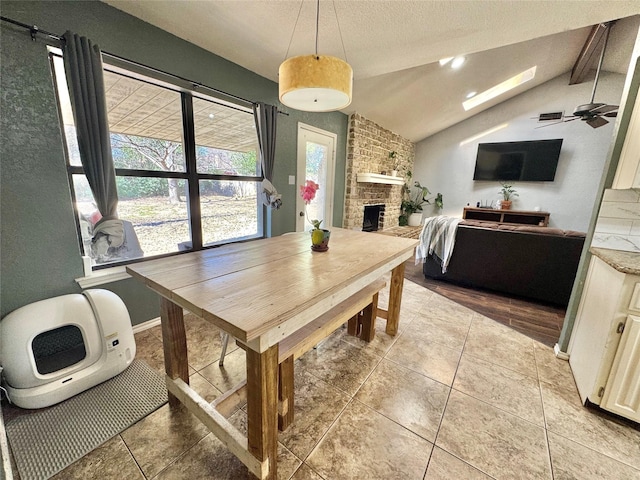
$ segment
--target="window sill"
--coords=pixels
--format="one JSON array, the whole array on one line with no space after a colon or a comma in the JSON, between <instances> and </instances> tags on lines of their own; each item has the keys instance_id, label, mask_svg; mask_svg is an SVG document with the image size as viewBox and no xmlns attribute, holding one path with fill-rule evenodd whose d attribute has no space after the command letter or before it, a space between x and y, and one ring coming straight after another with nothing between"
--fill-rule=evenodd
<instances>
[{"instance_id":1,"label":"window sill","mask_svg":"<svg viewBox=\"0 0 640 480\"><path fill-rule=\"evenodd\" d=\"M126 266L119 266L106 269L94 271L91 275L74 279L82 289L93 287L108 283L131 278L131 277L126 271Z\"/></svg>"}]
</instances>

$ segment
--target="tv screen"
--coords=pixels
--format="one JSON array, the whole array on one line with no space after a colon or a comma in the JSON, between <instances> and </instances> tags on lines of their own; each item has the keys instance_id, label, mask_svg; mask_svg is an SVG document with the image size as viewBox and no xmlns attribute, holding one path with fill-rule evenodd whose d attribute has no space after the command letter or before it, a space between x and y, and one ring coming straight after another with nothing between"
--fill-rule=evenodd
<instances>
[{"instance_id":1,"label":"tv screen","mask_svg":"<svg viewBox=\"0 0 640 480\"><path fill-rule=\"evenodd\" d=\"M478 145L478 149L473 180L528 181L550 181L554 180L563 139L492 143L482 143Z\"/></svg>"}]
</instances>

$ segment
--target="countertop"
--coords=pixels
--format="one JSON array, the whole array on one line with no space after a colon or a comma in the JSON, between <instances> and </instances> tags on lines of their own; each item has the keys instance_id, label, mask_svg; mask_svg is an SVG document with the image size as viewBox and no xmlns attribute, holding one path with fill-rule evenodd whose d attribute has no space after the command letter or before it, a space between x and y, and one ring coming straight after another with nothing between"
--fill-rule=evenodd
<instances>
[{"instance_id":1,"label":"countertop","mask_svg":"<svg viewBox=\"0 0 640 480\"><path fill-rule=\"evenodd\" d=\"M594 247L590 247L590 252L615 269L625 274L640 275L640 252L631 252Z\"/></svg>"}]
</instances>

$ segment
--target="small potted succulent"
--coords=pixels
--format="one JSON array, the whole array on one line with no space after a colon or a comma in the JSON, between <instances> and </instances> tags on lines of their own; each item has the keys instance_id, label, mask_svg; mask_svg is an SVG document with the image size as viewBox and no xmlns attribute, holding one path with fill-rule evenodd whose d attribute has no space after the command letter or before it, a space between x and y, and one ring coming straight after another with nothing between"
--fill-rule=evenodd
<instances>
[{"instance_id":1,"label":"small potted succulent","mask_svg":"<svg viewBox=\"0 0 640 480\"><path fill-rule=\"evenodd\" d=\"M512 198L519 196L513 186L506 183L501 183L502 188L499 192L503 199L498 201L500 209L511 209L512 202Z\"/></svg>"}]
</instances>

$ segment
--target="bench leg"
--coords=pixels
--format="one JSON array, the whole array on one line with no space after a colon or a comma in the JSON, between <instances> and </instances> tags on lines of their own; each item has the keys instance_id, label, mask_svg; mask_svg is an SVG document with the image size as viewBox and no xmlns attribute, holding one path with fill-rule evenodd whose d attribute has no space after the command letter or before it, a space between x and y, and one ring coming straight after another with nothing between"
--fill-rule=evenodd
<instances>
[{"instance_id":1,"label":"bench leg","mask_svg":"<svg viewBox=\"0 0 640 480\"><path fill-rule=\"evenodd\" d=\"M371 342L375 337L375 327L377 315L378 293L375 293L372 298L372 303L363 309L363 314L361 318L362 324L362 328L361 337L363 341Z\"/></svg>"},{"instance_id":2,"label":"bench leg","mask_svg":"<svg viewBox=\"0 0 640 480\"><path fill-rule=\"evenodd\" d=\"M278 389L278 431L285 431L294 419L294 360L292 355L279 364Z\"/></svg>"}]
</instances>

